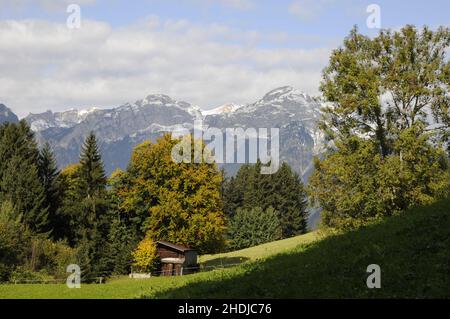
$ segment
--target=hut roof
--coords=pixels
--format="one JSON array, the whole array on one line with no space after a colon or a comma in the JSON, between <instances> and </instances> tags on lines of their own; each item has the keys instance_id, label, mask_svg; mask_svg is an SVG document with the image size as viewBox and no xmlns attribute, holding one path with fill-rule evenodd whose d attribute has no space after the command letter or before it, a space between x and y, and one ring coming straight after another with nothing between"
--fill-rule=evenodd
<instances>
[{"instance_id":1,"label":"hut roof","mask_svg":"<svg viewBox=\"0 0 450 319\"><path fill-rule=\"evenodd\" d=\"M176 250L182 252L195 250L188 247L171 243L166 241L157 241L157 242L158 245L162 245Z\"/></svg>"}]
</instances>

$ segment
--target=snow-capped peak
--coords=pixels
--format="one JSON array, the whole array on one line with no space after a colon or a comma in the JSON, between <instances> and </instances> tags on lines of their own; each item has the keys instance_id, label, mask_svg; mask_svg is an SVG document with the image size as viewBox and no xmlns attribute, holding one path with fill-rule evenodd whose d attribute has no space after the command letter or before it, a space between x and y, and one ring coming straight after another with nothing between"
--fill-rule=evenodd
<instances>
[{"instance_id":1,"label":"snow-capped peak","mask_svg":"<svg viewBox=\"0 0 450 319\"><path fill-rule=\"evenodd\" d=\"M37 132L42 131L51 127L56 127L69 128L74 126L80 123L86 119L89 115L101 110L96 107L92 107L86 109L78 110L74 108L71 108L66 111L62 112L53 112L49 110L43 113L37 114L32 114L32 113L27 116L27 119L31 126L32 130Z\"/></svg>"},{"instance_id":2,"label":"snow-capped peak","mask_svg":"<svg viewBox=\"0 0 450 319\"><path fill-rule=\"evenodd\" d=\"M308 102L312 101L312 98L307 94L291 86L285 86L273 90L267 93L260 102L266 103L269 102L281 102L287 100L303 100Z\"/></svg>"},{"instance_id":3,"label":"snow-capped peak","mask_svg":"<svg viewBox=\"0 0 450 319\"><path fill-rule=\"evenodd\" d=\"M256 111L259 109L264 109L268 107L272 109L277 109L281 112L291 112L300 107L309 109L312 104L317 104L315 100L307 94L297 89L290 86L285 86L273 90L267 93L263 98L252 104L247 105L238 110L239 113L251 113Z\"/></svg>"},{"instance_id":4,"label":"snow-capped peak","mask_svg":"<svg viewBox=\"0 0 450 319\"><path fill-rule=\"evenodd\" d=\"M135 105L141 106L152 105L169 105L178 103L170 97L166 95L162 94L151 94L149 95L143 99L139 100L135 102Z\"/></svg>"},{"instance_id":5,"label":"snow-capped peak","mask_svg":"<svg viewBox=\"0 0 450 319\"><path fill-rule=\"evenodd\" d=\"M222 105L213 109L207 110L203 110L201 111L204 116L216 115L220 115L229 114L234 112L241 107L243 106L241 105L240 105L232 103L229 103Z\"/></svg>"},{"instance_id":6,"label":"snow-capped peak","mask_svg":"<svg viewBox=\"0 0 450 319\"><path fill-rule=\"evenodd\" d=\"M152 107L175 107L180 109L199 119L202 117L200 109L198 106L190 104L186 102L172 99L170 96L162 94L151 94L142 99L141 99L132 104L128 103L124 104L123 106L118 108L119 110L122 108L132 109L133 111L137 111L143 108Z\"/></svg>"},{"instance_id":7,"label":"snow-capped peak","mask_svg":"<svg viewBox=\"0 0 450 319\"><path fill-rule=\"evenodd\" d=\"M91 108L80 110L78 112L79 117L85 117L89 114L97 111L98 110L100 109L96 107L93 107Z\"/></svg>"}]
</instances>

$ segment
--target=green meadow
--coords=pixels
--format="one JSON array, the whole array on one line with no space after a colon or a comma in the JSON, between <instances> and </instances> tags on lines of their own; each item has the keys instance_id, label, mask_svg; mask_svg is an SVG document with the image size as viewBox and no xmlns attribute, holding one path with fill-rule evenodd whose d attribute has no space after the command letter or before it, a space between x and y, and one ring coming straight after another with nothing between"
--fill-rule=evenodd
<instances>
[{"instance_id":1,"label":"green meadow","mask_svg":"<svg viewBox=\"0 0 450 319\"><path fill-rule=\"evenodd\" d=\"M105 284L82 284L80 289L70 289L64 284L17 284L0 285L0 298L93 298L296 298L370 298L375 297L408 298L450 298L450 198L429 206L412 209L399 216L395 216L378 223L350 232L326 236L315 232L242 250L221 254L200 256L202 271L196 274L176 277L155 277L143 280L131 279L126 277L111 279ZM378 264L381 268L381 289L368 289L366 285L367 266L371 264Z\"/></svg>"}]
</instances>

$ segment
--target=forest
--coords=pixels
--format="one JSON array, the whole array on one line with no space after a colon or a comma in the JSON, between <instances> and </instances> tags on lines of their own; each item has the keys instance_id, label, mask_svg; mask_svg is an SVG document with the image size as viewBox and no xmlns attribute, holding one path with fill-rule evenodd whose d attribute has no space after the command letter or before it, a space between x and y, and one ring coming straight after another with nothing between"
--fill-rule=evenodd
<instances>
[{"instance_id":1,"label":"forest","mask_svg":"<svg viewBox=\"0 0 450 319\"><path fill-rule=\"evenodd\" d=\"M164 240L193 247L203 254L247 247L306 233L306 195L300 177L285 163L275 175L260 175L260 164L243 166L235 177L226 179L215 163L177 164L170 159L172 148L178 141L167 134L154 143L146 142L136 147L126 171L117 170L109 177L105 176L102 160L94 133L88 134L81 152L79 162L59 171L49 143L39 149L32 131L24 121L17 124L6 123L0 127L2 164L1 175L1 269L1 281L47 278L66 278L66 265L77 264L81 266L84 281L88 282L111 275L128 274L132 265L143 271L152 271L156 258L155 241ZM274 187L281 188L284 194L274 192Z\"/></svg>"}]
</instances>

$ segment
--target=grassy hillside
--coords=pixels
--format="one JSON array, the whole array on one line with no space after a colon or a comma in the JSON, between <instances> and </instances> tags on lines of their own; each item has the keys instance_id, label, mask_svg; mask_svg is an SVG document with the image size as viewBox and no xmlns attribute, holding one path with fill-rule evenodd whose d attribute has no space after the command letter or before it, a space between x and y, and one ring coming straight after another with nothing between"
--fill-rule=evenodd
<instances>
[{"instance_id":1,"label":"grassy hillside","mask_svg":"<svg viewBox=\"0 0 450 319\"><path fill-rule=\"evenodd\" d=\"M450 200L448 199L430 206L413 209L400 216L390 218L378 224L352 232L327 238L262 261L246 264L230 270L224 274L216 274L216 278L193 282L183 287L157 293L158 298L219 298L223 297L240 298L323 298L393 297L397 298L450 297ZM367 274L366 269L369 264L377 264L381 266L382 289L368 289L366 285Z\"/></svg>"},{"instance_id":2,"label":"grassy hillside","mask_svg":"<svg viewBox=\"0 0 450 319\"><path fill-rule=\"evenodd\" d=\"M304 245L318 239L318 234L316 232L303 235L237 251L227 253L211 255L204 255L199 257L199 261L204 272L192 275L180 277L156 277L149 279L140 280L130 279L126 277L110 280L105 285L82 285L81 289L68 289L65 284L29 284L7 285L0 285L0 298L83 298L132 298L151 297L162 291L168 290L195 282L205 280L214 280L226 272L227 276L240 271L239 266L232 269L210 271L216 267L229 267L236 264L240 264L248 261L250 262L290 250L300 245Z\"/></svg>"},{"instance_id":3,"label":"grassy hillside","mask_svg":"<svg viewBox=\"0 0 450 319\"><path fill-rule=\"evenodd\" d=\"M103 285L82 285L82 289L69 289L64 285L0 285L0 298L207 298L311 298L344 297L348 298L369 297L450 297L450 198L430 206L414 209L400 216L390 218L381 223L353 232L321 239L314 233L225 254L201 256L200 261L206 266L246 262L241 265L221 270L206 271L193 275L178 277L157 277L146 280L117 279ZM380 264L382 289L371 289L366 288L366 269L369 264Z\"/></svg>"},{"instance_id":4,"label":"grassy hillside","mask_svg":"<svg viewBox=\"0 0 450 319\"><path fill-rule=\"evenodd\" d=\"M308 244L319 239L318 232L313 232L303 235L268 243L253 247L227 253L210 255L204 255L199 257L199 261L201 265L206 267L213 266L219 266L223 265L225 266L233 264L240 263L247 261L253 261L271 256L293 249L300 245Z\"/></svg>"}]
</instances>

